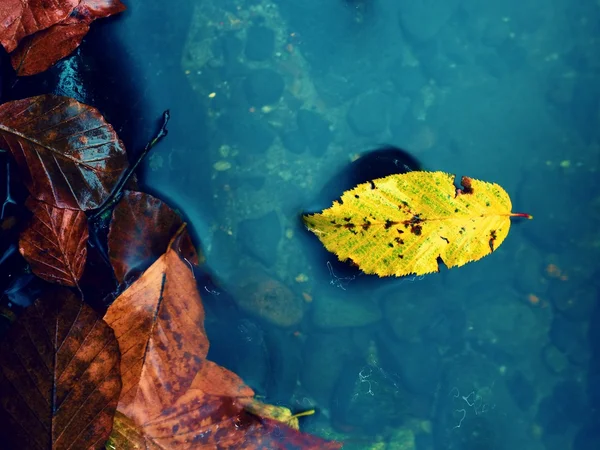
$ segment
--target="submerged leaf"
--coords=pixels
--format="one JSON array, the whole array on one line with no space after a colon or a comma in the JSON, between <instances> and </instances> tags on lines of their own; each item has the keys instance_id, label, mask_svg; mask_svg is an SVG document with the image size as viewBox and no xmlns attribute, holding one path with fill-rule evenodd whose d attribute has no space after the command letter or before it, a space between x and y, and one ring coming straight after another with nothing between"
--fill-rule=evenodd
<instances>
[{"instance_id":1,"label":"submerged leaf","mask_svg":"<svg viewBox=\"0 0 600 450\"><path fill-rule=\"evenodd\" d=\"M483 257L492 252L503 242L509 231L511 216L531 217L525 214L511 212L511 202L509 196L499 185L462 177L463 190L454 188L454 175L438 172L423 172L415 171L404 174L396 174L361 184L343 194L340 200L321 213L305 215L303 219L308 229L315 233L328 250L336 254L341 261L349 260L358 265L364 273L385 276L420 275L438 271L438 257L448 268L460 266Z\"/></svg>"},{"instance_id":2,"label":"submerged leaf","mask_svg":"<svg viewBox=\"0 0 600 450\"><path fill-rule=\"evenodd\" d=\"M113 331L97 316L95 312L66 289L57 289L34 303L12 327L0 345L0 437L3 448L32 449L103 448L112 428L112 422L121 389L119 370L119 349Z\"/></svg>"},{"instance_id":3,"label":"submerged leaf","mask_svg":"<svg viewBox=\"0 0 600 450\"><path fill-rule=\"evenodd\" d=\"M57 208L29 197L27 205L33 214L31 222L21 235L19 241L19 251L31 266L33 272L44 280L68 286L76 286L83 273L87 255L88 225L85 213L73 210Z\"/></svg>"},{"instance_id":4,"label":"submerged leaf","mask_svg":"<svg viewBox=\"0 0 600 450\"><path fill-rule=\"evenodd\" d=\"M113 211L108 237L109 256L117 278L120 283L142 273L146 269L165 252L170 241L183 223L181 217L164 202L148 194L140 192L126 191ZM191 245L192 254L191 259L185 258L192 263L198 265L198 258ZM187 231L184 232L187 237Z\"/></svg>"},{"instance_id":5,"label":"submerged leaf","mask_svg":"<svg viewBox=\"0 0 600 450\"><path fill-rule=\"evenodd\" d=\"M33 197L60 208L88 210L97 208L106 200L118 182L128 165L125 149L113 128L107 123L96 109L66 97L50 95L43 95L0 104L0 147L11 150L27 187Z\"/></svg>"}]
</instances>

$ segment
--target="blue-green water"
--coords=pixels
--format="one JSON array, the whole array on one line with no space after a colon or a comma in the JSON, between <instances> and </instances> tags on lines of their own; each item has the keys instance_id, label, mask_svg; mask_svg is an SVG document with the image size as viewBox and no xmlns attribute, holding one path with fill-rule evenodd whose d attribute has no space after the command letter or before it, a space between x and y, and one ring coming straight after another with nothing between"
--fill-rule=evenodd
<instances>
[{"instance_id":1,"label":"blue-green water","mask_svg":"<svg viewBox=\"0 0 600 450\"><path fill-rule=\"evenodd\" d=\"M179 208L187 216L206 257L209 277L200 278L213 360L236 371L266 401L300 410L316 408L317 414L300 422L306 431L347 441L345 448L442 450L451 449L587 450L600 448L600 341L594 326L599 320L600 194L598 172L600 165L600 4L590 0L581 2L525 0L492 3L475 0L318 0L232 1L186 0L173 5L162 2L132 2L124 16L98 25L82 48L97 56L90 61L73 58L58 69L92 71L100 88L89 99L113 122L129 149L142 146L163 109L171 109L170 135L147 160L144 184ZM476 263L426 276L391 280L341 274L299 220L300 214L334 200L320 197L321 189L359 154L384 144L402 147L426 168L497 182L511 195L514 210L533 214L534 221L513 222L508 238L496 252ZM63 75L57 92L69 94L70 82ZM254 307L261 299L274 309Z\"/></svg>"}]
</instances>

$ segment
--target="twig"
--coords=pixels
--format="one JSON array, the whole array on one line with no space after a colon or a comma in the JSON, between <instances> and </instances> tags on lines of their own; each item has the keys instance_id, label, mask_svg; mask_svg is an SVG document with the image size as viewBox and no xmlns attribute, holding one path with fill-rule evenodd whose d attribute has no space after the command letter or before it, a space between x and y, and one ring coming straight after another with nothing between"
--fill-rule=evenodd
<instances>
[{"instance_id":1,"label":"twig","mask_svg":"<svg viewBox=\"0 0 600 450\"><path fill-rule=\"evenodd\" d=\"M0 220L4 219L5 211L6 206L9 204L16 204L15 200L11 197L10 190L10 161L11 160L7 159L6 164L7 176L6 181L7 179L6 192L6 198L2 206L2 208L0 216Z\"/></svg>"},{"instance_id":2,"label":"twig","mask_svg":"<svg viewBox=\"0 0 600 450\"><path fill-rule=\"evenodd\" d=\"M167 125L170 118L170 114L169 110L163 111L163 113L161 126L155 136L145 147L138 157L133 165L129 167L112 192L104 203L92 214L88 218L89 221L94 221L115 204L120 198L121 193L124 187L136 170L139 165L153 147L157 144L168 134Z\"/></svg>"}]
</instances>

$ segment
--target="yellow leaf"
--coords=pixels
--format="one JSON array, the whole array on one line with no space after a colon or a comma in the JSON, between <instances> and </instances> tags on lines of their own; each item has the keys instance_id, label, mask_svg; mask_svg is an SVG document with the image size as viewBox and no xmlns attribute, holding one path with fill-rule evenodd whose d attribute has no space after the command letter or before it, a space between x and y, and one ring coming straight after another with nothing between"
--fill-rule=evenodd
<instances>
[{"instance_id":1,"label":"yellow leaf","mask_svg":"<svg viewBox=\"0 0 600 450\"><path fill-rule=\"evenodd\" d=\"M306 416L314 414L315 410L310 410L295 414L292 414L291 410L285 407L267 404L260 401L255 398L252 398L242 401L245 410L257 416L269 418L284 423L295 430L299 430L299 426L298 417Z\"/></svg>"},{"instance_id":2,"label":"yellow leaf","mask_svg":"<svg viewBox=\"0 0 600 450\"><path fill-rule=\"evenodd\" d=\"M349 260L358 265L363 272L382 276L402 276L412 274L420 275L438 271L438 257L448 268L461 266L471 261L478 260L497 249L507 236L510 226L510 217L532 217L526 214L511 212L511 202L509 196L499 185L464 177L460 180L464 189L457 189L454 185L454 175L441 172L414 171L404 174L395 174L359 185L343 193L341 199L320 213L306 215L302 217L308 229L314 232L328 250L336 254L341 261Z\"/></svg>"}]
</instances>

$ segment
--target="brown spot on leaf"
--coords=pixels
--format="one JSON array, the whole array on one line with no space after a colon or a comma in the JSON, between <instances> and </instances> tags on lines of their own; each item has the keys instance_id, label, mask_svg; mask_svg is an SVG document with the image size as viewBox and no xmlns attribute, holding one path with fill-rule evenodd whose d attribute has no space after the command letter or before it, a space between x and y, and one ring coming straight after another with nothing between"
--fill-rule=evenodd
<instances>
[{"instance_id":1,"label":"brown spot on leaf","mask_svg":"<svg viewBox=\"0 0 600 450\"><path fill-rule=\"evenodd\" d=\"M371 188L372 189L376 189L375 183L371 180L369 181Z\"/></svg>"},{"instance_id":2,"label":"brown spot on leaf","mask_svg":"<svg viewBox=\"0 0 600 450\"><path fill-rule=\"evenodd\" d=\"M489 246L492 253L494 251L494 247L495 241L497 238L496 230L491 230L490 233Z\"/></svg>"},{"instance_id":3,"label":"brown spot on leaf","mask_svg":"<svg viewBox=\"0 0 600 450\"><path fill-rule=\"evenodd\" d=\"M463 194L473 194L473 189L471 184L471 180L469 177L463 176L461 179L461 185L463 186L462 193Z\"/></svg>"},{"instance_id":4,"label":"brown spot on leaf","mask_svg":"<svg viewBox=\"0 0 600 450\"><path fill-rule=\"evenodd\" d=\"M398 223L399 222L392 221L388 219L387 219L385 223L385 229L388 229L394 225Z\"/></svg>"}]
</instances>

